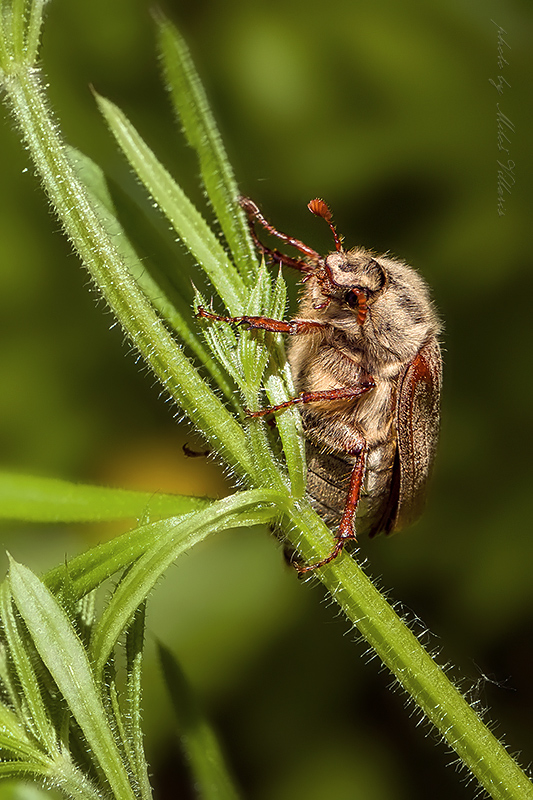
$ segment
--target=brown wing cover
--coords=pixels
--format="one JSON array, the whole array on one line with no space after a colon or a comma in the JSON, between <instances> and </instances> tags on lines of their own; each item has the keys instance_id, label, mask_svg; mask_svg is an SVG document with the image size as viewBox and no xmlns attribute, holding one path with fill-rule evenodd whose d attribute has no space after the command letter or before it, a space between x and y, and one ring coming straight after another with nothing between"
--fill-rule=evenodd
<instances>
[{"instance_id":1,"label":"brown wing cover","mask_svg":"<svg viewBox=\"0 0 533 800\"><path fill-rule=\"evenodd\" d=\"M397 513L390 530L398 531L416 520L422 512L427 485L435 455L439 430L440 408L440 394L442 378L442 362L438 341L434 340L423 346L399 380L396 415L399 467L399 492Z\"/></svg>"}]
</instances>

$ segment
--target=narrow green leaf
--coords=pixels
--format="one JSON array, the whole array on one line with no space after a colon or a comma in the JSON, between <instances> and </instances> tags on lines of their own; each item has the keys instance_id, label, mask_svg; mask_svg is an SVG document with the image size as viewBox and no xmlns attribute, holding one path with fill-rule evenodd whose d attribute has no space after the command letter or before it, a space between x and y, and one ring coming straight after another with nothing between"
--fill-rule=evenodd
<instances>
[{"instance_id":1,"label":"narrow green leaf","mask_svg":"<svg viewBox=\"0 0 533 800\"><path fill-rule=\"evenodd\" d=\"M306 477L305 444L301 418L299 411L293 407L276 416L276 427L282 441L284 457L291 484L291 494L293 498L301 498L305 495ZM287 384L292 385L292 379L289 368L280 372L275 368L267 368L265 375L265 391L268 401L268 405L274 406L282 403L294 396L294 393L287 393ZM274 345L272 357L276 357Z\"/></svg>"},{"instance_id":2,"label":"narrow green leaf","mask_svg":"<svg viewBox=\"0 0 533 800\"><path fill-rule=\"evenodd\" d=\"M141 701L142 691L141 686L146 604L144 602L135 612L132 622L127 631L126 640L126 690L128 713L126 718L128 723L129 737L133 753L134 769L139 786L142 800L150 800L152 793L148 776L148 767L145 756L142 727L142 714Z\"/></svg>"},{"instance_id":3,"label":"narrow green leaf","mask_svg":"<svg viewBox=\"0 0 533 800\"><path fill-rule=\"evenodd\" d=\"M279 338L260 330L247 331L241 329L237 336L232 326L223 321L205 320L205 335L214 352L241 390L246 409L257 410L259 403L261 380L267 364L270 360L272 342L276 343L276 354L279 359L283 359L282 348ZM276 459L272 450L270 432L264 420L246 420L250 442L254 456L257 474L261 476L261 483L274 489L284 492L287 488L284 465ZM255 315L269 311L273 301L271 282L268 272L264 268L260 271L255 287L250 293L245 310L246 315ZM285 382L280 378L278 360L270 364L270 373L277 376L279 387L284 386ZM295 446L291 452L295 455L297 446L301 458L302 445L297 441L293 432L292 440ZM199 293L197 293L196 303L206 306ZM274 301L279 304L279 289L277 285ZM283 431L287 430L287 422L282 420ZM300 462L300 474L303 469Z\"/></svg>"},{"instance_id":4,"label":"narrow green leaf","mask_svg":"<svg viewBox=\"0 0 533 800\"><path fill-rule=\"evenodd\" d=\"M16 759L18 760L9 760L0 762L0 781L17 779L24 780L35 779L40 781L49 783L53 772L53 768L51 764L40 765L32 760Z\"/></svg>"},{"instance_id":5,"label":"narrow green leaf","mask_svg":"<svg viewBox=\"0 0 533 800\"><path fill-rule=\"evenodd\" d=\"M276 426L282 442L284 456L291 483L291 493L294 498L303 497L305 493L306 477L305 442L301 416L296 407L286 409L283 413L276 415ZM283 403L296 395L294 387L290 367L287 361L283 345L274 336L270 352L270 360L265 372L264 384L268 405L274 406Z\"/></svg>"},{"instance_id":6,"label":"narrow green leaf","mask_svg":"<svg viewBox=\"0 0 533 800\"><path fill-rule=\"evenodd\" d=\"M18 63L30 67L34 66L37 56L44 4L47 0L3 0L0 10L0 62L8 73Z\"/></svg>"},{"instance_id":7,"label":"narrow green leaf","mask_svg":"<svg viewBox=\"0 0 533 800\"><path fill-rule=\"evenodd\" d=\"M146 520L173 515L183 514L208 507L212 501L204 498L115 489L72 483L60 480L0 472L0 518L14 519L41 522L89 522L133 518Z\"/></svg>"},{"instance_id":8,"label":"narrow green leaf","mask_svg":"<svg viewBox=\"0 0 533 800\"><path fill-rule=\"evenodd\" d=\"M212 533L231 528L246 527L265 523L282 514L288 498L277 492L265 490L252 490L236 494L215 503L209 508L189 516L173 526L166 519L165 528L147 550L131 567L116 588L111 600L104 610L94 632L90 647L96 675L100 676L109 657L119 637L132 618L136 608L143 602L166 569L178 556Z\"/></svg>"},{"instance_id":9,"label":"narrow green leaf","mask_svg":"<svg viewBox=\"0 0 533 800\"><path fill-rule=\"evenodd\" d=\"M192 309L183 302L180 310L171 302L147 270L129 240L117 216L104 173L98 165L79 151L72 148L68 148L72 163L80 179L85 185L89 198L128 270L163 319L175 331L197 360L205 367L214 383L224 394L227 400L232 401L234 396L234 389L228 382L226 377L201 342L196 332L191 328L192 316Z\"/></svg>"},{"instance_id":10,"label":"narrow green leaf","mask_svg":"<svg viewBox=\"0 0 533 800\"><path fill-rule=\"evenodd\" d=\"M51 570L44 578L44 582L54 594L61 592L64 585L68 582L71 595L79 598L92 591L117 572L127 568L146 551L153 541L170 529L173 530L187 515L167 518L160 521L140 526L107 542L98 545L74 558L65 565L61 565Z\"/></svg>"},{"instance_id":11,"label":"narrow green leaf","mask_svg":"<svg viewBox=\"0 0 533 800\"><path fill-rule=\"evenodd\" d=\"M112 718L111 726L115 740L119 746L125 768L130 778L134 794L137 795L137 784L135 772L135 766L130 742L126 730L125 718L121 706L119 698L119 693L117 685L117 677L113 657L109 662L106 669L102 688L105 692L105 698L104 702L108 718Z\"/></svg>"},{"instance_id":12,"label":"narrow green leaf","mask_svg":"<svg viewBox=\"0 0 533 800\"><path fill-rule=\"evenodd\" d=\"M223 756L216 734L205 717L194 693L179 664L171 652L160 644L159 654L166 684L177 720L178 735L189 764L198 794L204 800L237 800L238 795Z\"/></svg>"},{"instance_id":13,"label":"narrow green leaf","mask_svg":"<svg viewBox=\"0 0 533 800\"><path fill-rule=\"evenodd\" d=\"M121 110L107 99L96 95L98 105L119 145L140 180L171 223L177 233L195 258L202 267L232 315L240 313L245 292L244 285L238 273L215 235L165 167L160 163Z\"/></svg>"},{"instance_id":14,"label":"narrow green leaf","mask_svg":"<svg viewBox=\"0 0 533 800\"><path fill-rule=\"evenodd\" d=\"M159 539L168 537L186 517L173 517L138 527L107 542L101 544L72 559L66 566L62 565L53 569L45 576L44 581L48 588L55 593L60 592L66 580L69 582L72 595L79 598L96 588L115 573L128 567L142 555ZM267 492L273 503L277 503L282 509L287 501L286 495ZM208 508L216 508L219 503L214 504ZM228 498L220 503L228 502L232 498ZM257 524L250 518L249 524ZM258 497L263 497L261 492Z\"/></svg>"},{"instance_id":15,"label":"narrow green leaf","mask_svg":"<svg viewBox=\"0 0 533 800\"><path fill-rule=\"evenodd\" d=\"M27 28L26 45L26 60L29 65L34 65L37 60L40 40L40 35L43 19L43 14L44 6L47 0L32 0L30 7L30 14Z\"/></svg>"},{"instance_id":16,"label":"narrow green leaf","mask_svg":"<svg viewBox=\"0 0 533 800\"><path fill-rule=\"evenodd\" d=\"M276 416L276 427L282 442L284 456L291 483L291 493L294 498L303 497L305 490L305 446L300 412L295 408L290 408ZM272 406L280 404L295 396L290 366L286 356L283 337L279 334L269 333L266 342L270 358L264 376L264 385L268 404ZM284 319L286 310L286 285L280 269L275 280L269 306L265 308L265 313L274 319Z\"/></svg>"},{"instance_id":17,"label":"narrow green leaf","mask_svg":"<svg viewBox=\"0 0 533 800\"><path fill-rule=\"evenodd\" d=\"M244 376L243 390L248 404L255 404L260 387L264 371L270 355L265 342L265 333L259 330L240 330L238 344L238 356L241 363ZM270 275L263 266L260 272L256 283L249 296L247 305L244 314L252 316L262 314L270 305L271 283Z\"/></svg>"},{"instance_id":18,"label":"narrow green leaf","mask_svg":"<svg viewBox=\"0 0 533 800\"><path fill-rule=\"evenodd\" d=\"M13 22L11 28L11 40L15 59L23 64L26 60L25 46L26 36L26 0L9 0L12 7L12 16Z\"/></svg>"},{"instance_id":19,"label":"narrow green leaf","mask_svg":"<svg viewBox=\"0 0 533 800\"><path fill-rule=\"evenodd\" d=\"M29 569L11 560L9 579L14 600L41 657L57 685L82 731L115 796L121 800L134 799L133 792L105 713L101 698L98 694L87 655L66 615L50 592Z\"/></svg>"},{"instance_id":20,"label":"narrow green leaf","mask_svg":"<svg viewBox=\"0 0 533 800\"><path fill-rule=\"evenodd\" d=\"M248 286L253 284L257 276L258 265L257 255L250 236L247 220L238 203L239 194L233 171L228 159L214 118L186 44L177 29L163 16L159 14L159 41L165 74L176 113L181 120L186 137L198 154L202 177L206 190L236 263Z\"/></svg>"},{"instance_id":21,"label":"narrow green leaf","mask_svg":"<svg viewBox=\"0 0 533 800\"><path fill-rule=\"evenodd\" d=\"M48 754L58 755L58 744L56 735L48 714L41 692L41 686L37 676L30 648L31 643L15 617L7 584L3 583L0 589L0 605L3 628L10 654L20 687L20 713L25 722L27 728Z\"/></svg>"},{"instance_id":22,"label":"narrow green leaf","mask_svg":"<svg viewBox=\"0 0 533 800\"><path fill-rule=\"evenodd\" d=\"M238 339L233 327L228 324L213 324L208 320L200 318L198 323L202 326L203 334L211 351L234 381L236 385L242 390L243 378L241 362L237 354ZM201 308L208 309L209 303L196 288L194 304L195 309Z\"/></svg>"},{"instance_id":23,"label":"narrow green leaf","mask_svg":"<svg viewBox=\"0 0 533 800\"><path fill-rule=\"evenodd\" d=\"M19 687L16 684L16 676L14 672L12 661L9 655L7 641L0 639L0 682L4 695L4 702L15 710L18 718L22 718L21 700Z\"/></svg>"}]
</instances>

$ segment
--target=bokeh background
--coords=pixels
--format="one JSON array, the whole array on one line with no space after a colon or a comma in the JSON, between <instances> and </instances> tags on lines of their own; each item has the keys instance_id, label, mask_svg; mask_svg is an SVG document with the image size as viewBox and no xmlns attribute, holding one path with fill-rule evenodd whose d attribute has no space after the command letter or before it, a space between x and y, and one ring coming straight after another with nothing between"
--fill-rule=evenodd
<instances>
[{"instance_id":1,"label":"bokeh background","mask_svg":"<svg viewBox=\"0 0 533 800\"><path fill-rule=\"evenodd\" d=\"M531 518L531 298L533 286L527 218L532 205L531 5L526 0L506 2L310 0L168 2L159 3L185 34L210 97L243 193L254 197L274 223L324 252L331 247L328 230L306 211L306 201L318 195L329 201L346 242L391 251L419 268L430 284L445 323L442 439L430 501L424 519L401 537L361 542L360 555L390 594L470 697L484 709L524 767L533 759L532 720L533 534ZM255 800L335 800L473 797L476 791L455 768L454 757L405 705L405 698L329 603L320 586L298 583L272 537L256 532L222 533L181 560L158 586L150 602L144 703L149 756L161 798L191 796L153 649L156 637L174 650L218 729L243 796ZM230 489L215 464L184 458L181 444L199 445L136 361L61 234L6 112L2 113L0 200L0 450L2 468L115 486L224 496ZM100 163L120 184L129 181L124 164L97 113L88 84L121 105L197 204L203 205L194 158L173 121L158 70L149 0L54 0L49 5L41 55L52 102L67 140ZM40 572L121 529L2 526L2 547ZM504 215L498 215L498 160L502 155L513 160L515 183L504 195ZM497 103L510 121L508 155L497 150ZM160 254L180 268L183 252L163 245ZM498 68L498 25L505 30L504 69ZM145 253L157 261L158 245L147 235ZM500 96L492 83L501 73L509 85Z\"/></svg>"}]
</instances>

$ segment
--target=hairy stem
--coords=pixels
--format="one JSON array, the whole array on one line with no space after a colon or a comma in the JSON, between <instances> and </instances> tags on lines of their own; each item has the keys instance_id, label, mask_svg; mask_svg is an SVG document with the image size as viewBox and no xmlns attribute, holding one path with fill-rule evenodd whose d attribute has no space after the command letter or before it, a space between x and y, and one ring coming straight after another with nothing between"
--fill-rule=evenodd
<instances>
[{"instance_id":1,"label":"hairy stem","mask_svg":"<svg viewBox=\"0 0 533 800\"><path fill-rule=\"evenodd\" d=\"M406 691L491 796L496 800L524 800L533 798L533 786L523 771L482 721L443 671L366 575L354 559L345 554L316 573L340 607ZM314 512L304 503L300 509L291 514L291 522L294 527L290 537L304 553L306 559L313 560L324 553L308 546L323 534L324 525Z\"/></svg>"},{"instance_id":2,"label":"hairy stem","mask_svg":"<svg viewBox=\"0 0 533 800\"><path fill-rule=\"evenodd\" d=\"M47 193L66 231L94 280L126 332L165 387L226 460L241 474L253 474L254 468L242 428L200 377L197 371L185 356L127 270L92 206L66 155L63 144L43 98L38 76L34 70L21 68L9 76L4 83L17 121L27 142L34 162L41 175Z\"/></svg>"}]
</instances>

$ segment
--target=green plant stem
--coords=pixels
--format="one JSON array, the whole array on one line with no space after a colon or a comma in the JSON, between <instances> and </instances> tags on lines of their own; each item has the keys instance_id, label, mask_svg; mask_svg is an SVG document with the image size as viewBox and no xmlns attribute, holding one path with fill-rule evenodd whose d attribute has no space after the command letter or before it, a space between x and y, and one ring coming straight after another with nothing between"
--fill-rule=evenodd
<instances>
[{"instance_id":1,"label":"green plant stem","mask_svg":"<svg viewBox=\"0 0 533 800\"><path fill-rule=\"evenodd\" d=\"M363 571L354 559L344 554L327 567L315 572L335 600L409 695L438 730L445 741L453 748L494 800L525 800L533 798L533 786L523 771L486 726L445 674ZM317 551L315 542L321 539L331 547L331 538L325 526L308 504L304 503L291 516L292 530L288 536L303 554L311 561L323 556L327 549Z\"/></svg>"},{"instance_id":2,"label":"green plant stem","mask_svg":"<svg viewBox=\"0 0 533 800\"><path fill-rule=\"evenodd\" d=\"M254 466L243 430L214 393L210 391L169 333L127 270L94 210L66 155L62 142L46 106L36 71L20 67L3 81L16 116L46 190L69 237L80 254L87 268L123 327L164 386L208 438L215 449L241 474L254 474Z\"/></svg>"}]
</instances>

